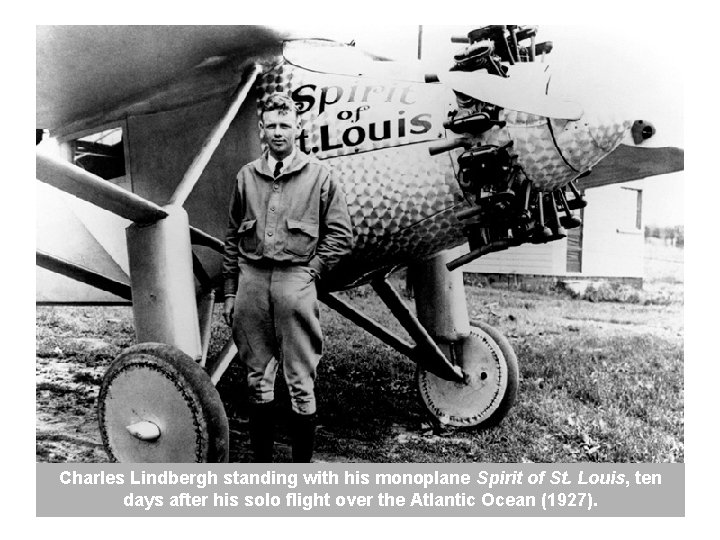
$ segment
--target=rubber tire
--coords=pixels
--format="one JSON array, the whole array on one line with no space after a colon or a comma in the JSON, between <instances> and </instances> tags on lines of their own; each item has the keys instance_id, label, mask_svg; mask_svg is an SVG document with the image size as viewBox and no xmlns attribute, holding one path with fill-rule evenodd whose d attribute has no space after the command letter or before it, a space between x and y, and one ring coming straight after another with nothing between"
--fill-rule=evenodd
<instances>
[{"instance_id":1,"label":"rubber tire","mask_svg":"<svg viewBox=\"0 0 720 540\"><path fill-rule=\"evenodd\" d=\"M423 370L418 367L417 374L418 397L423 407L427 412L432 422L436 425L443 427L451 426L457 429L466 429L479 430L492 428L500 424L515 403L518 388L519 376L518 362L515 353L506 337L493 327L484 323L471 321L471 324L486 333L497 345L501 352L506 365L507 377L507 382L504 394L499 404L489 417L476 424L468 425L456 425L441 422L424 400L420 387L420 383Z\"/></svg>"},{"instance_id":2,"label":"rubber tire","mask_svg":"<svg viewBox=\"0 0 720 540\"><path fill-rule=\"evenodd\" d=\"M164 378L172 384L185 401L189 412L194 417L196 435L195 462L221 463L229 460L229 424L222 401L217 390L202 367L185 353L170 345L157 343L143 343L128 348L115 359L104 376L98 399L98 420L103 443L110 459L115 462L121 460L114 450L107 428L108 424L106 416L108 401L113 399L112 386L117 377L137 368L148 369ZM124 462L170 462L164 456L160 447L159 454L152 459L137 460L132 456L125 456Z\"/></svg>"}]
</instances>

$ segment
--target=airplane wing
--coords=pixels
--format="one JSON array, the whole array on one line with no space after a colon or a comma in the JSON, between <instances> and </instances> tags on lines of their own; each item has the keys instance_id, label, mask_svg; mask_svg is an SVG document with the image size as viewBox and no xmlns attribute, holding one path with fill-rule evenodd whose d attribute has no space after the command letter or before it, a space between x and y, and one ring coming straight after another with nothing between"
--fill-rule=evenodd
<instances>
[{"instance_id":1,"label":"airplane wing","mask_svg":"<svg viewBox=\"0 0 720 540\"><path fill-rule=\"evenodd\" d=\"M261 26L37 26L36 33L36 128L54 130L83 118L89 118L138 99L152 91L186 76L195 68L224 62L230 59L248 59L275 49L279 51L286 32Z\"/></svg>"},{"instance_id":2,"label":"airplane wing","mask_svg":"<svg viewBox=\"0 0 720 540\"><path fill-rule=\"evenodd\" d=\"M136 114L151 113L202 101L236 87L242 79L244 67L256 57L282 53L282 41L292 34L287 30L258 26L37 26L36 31L36 128L47 129L55 136L69 135ZM39 189L38 214L46 219L39 220L37 247L38 279L44 284L36 299L43 302L122 302L130 299L124 229L131 217L119 217L43 184ZM38 164L37 178L47 176ZM98 190L94 183L86 191ZM127 201L120 201L120 206L127 206Z\"/></svg>"},{"instance_id":3,"label":"airplane wing","mask_svg":"<svg viewBox=\"0 0 720 540\"><path fill-rule=\"evenodd\" d=\"M659 147L653 148L639 147L622 144L594 167L591 174L579 180L579 187L586 189L617 183L627 182L657 175L667 174L684 170L684 149L672 147Z\"/></svg>"}]
</instances>

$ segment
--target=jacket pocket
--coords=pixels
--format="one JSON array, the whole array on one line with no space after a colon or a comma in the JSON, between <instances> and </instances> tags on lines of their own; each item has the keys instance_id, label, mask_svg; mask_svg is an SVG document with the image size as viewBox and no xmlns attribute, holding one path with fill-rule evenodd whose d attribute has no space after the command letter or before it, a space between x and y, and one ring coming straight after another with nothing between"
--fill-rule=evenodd
<instances>
[{"instance_id":1,"label":"jacket pocket","mask_svg":"<svg viewBox=\"0 0 720 540\"><path fill-rule=\"evenodd\" d=\"M288 235L286 247L285 251L294 255L301 257L307 257L312 255L316 247L318 238L319 228L318 224L299 220L287 219Z\"/></svg>"},{"instance_id":2,"label":"jacket pocket","mask_svg":"<svg viewBox=\"0 0 720 540\"><path fill-rule=\"evenodd\" d=\"M256 219L249 220L243 221L238 229L239 239L239 247L241 253L256 253L258 243L256 231Z\"/></svg>"}]
</instances>

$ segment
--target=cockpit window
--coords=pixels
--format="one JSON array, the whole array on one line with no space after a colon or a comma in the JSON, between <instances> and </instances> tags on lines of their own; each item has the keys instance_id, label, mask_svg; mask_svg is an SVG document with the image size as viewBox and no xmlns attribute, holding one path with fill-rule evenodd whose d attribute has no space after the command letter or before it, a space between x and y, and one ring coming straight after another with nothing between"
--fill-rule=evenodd
<instances>
[{"instance_id":1,"label":"cockpit window","mask_svg":"<svg viewBox=\"0 0 720 540\"><path fill-rule=\"evenodd\" d=\"M71 140L72 160L74 164L94 174L112 182L130 191L130 180L126 170L125 149L122 126L108 129L93 133Z\"/></svg>"}]
</instances>

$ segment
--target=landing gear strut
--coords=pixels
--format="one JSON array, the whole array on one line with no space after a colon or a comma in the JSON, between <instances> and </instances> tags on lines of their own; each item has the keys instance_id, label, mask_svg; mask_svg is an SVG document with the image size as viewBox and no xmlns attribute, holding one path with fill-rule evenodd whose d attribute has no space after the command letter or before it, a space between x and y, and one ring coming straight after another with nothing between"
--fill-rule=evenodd
<instances>
[{"instance_id":1,"label":"landing gear strut","mask_svg":"<svg viewBox=\"0 0 720 540\"><path fill-rule=\"evenodd\" d=\"M408 269L416 300L417 316L406 306L384 275L371 282L375 291L416 343L409 343L333 294L327 293L321 297L322 302L418 364L417 379L422 403L438 423L446 425L484 428L496 425L505 417L515 401L518 383L518 363L512 348L505 337L495 329L483 323L471 323L468 318L462 272L446 270L451 254L444 252L431 259L418 264Z\"/></svg>"},{"instance_id":2,"label":"landing gear strut","mask_svg":"<svg viewBox=\"0 0 720 540\"><path fill-rule=\"evenodd\" d=\"M463 374L463 381L459 382L440 377L424 368L423 363L418 363L417 380L421 400L436 422L442 425L484 428L495 426L503 419L513 405L517 393L518 377L518 367L516 355L506 338L497 330L486 324L469 320L461 271L448 271L445 264L452 258L448 252L443 253L413 268L412 276L419 320L432 336L450 363L460 368Z\"/></svg>"}]
</instances>

